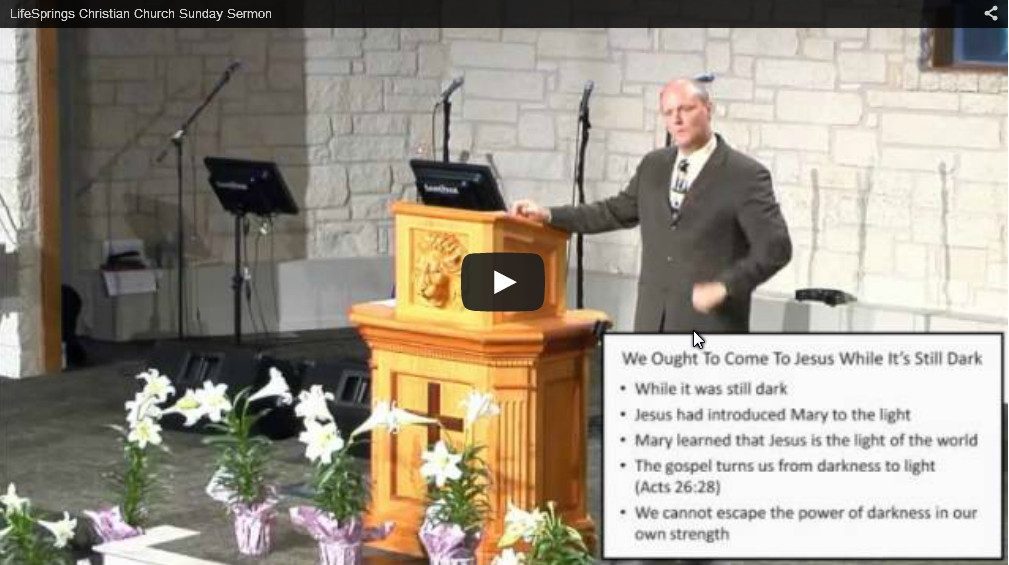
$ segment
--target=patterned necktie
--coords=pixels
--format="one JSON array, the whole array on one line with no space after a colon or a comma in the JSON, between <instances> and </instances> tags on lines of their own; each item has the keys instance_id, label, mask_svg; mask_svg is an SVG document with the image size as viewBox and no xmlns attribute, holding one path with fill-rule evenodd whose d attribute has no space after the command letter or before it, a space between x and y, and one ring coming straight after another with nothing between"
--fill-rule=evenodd
<instances>
[{"instance_id":1,"label":"patterned necktie","mask_svg":"<svg viewBox=\"0 0 1009 565\"><path fill-rule=\"evenodd\" d=\"M687 181L687 174L689 163L686 159L679 163L670 195L670 201L673 213L674 222L678 219L681 205L686 194L689 189L689 185Z\"/></svg>"}]
</instances>

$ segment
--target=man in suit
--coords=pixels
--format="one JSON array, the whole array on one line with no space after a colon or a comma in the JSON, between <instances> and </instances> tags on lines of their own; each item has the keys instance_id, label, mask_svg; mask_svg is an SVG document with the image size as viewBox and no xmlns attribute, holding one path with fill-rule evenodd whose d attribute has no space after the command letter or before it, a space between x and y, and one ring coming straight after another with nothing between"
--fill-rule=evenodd
<instances>
[{"instance_id":1,"label":"man in suit","mask_svg":"<svg viewBox=\"0 0 1009 565\"><path fill-rule=\"evenodd\" d=\"M589 204L546 208L530 200L517 200L510 209L513 214L550 224L572 232L595 233L640 226L642 245L641 263L634 331L680 333L693 331L748 332L751 292L790 261L792 243L775 197L769 171L755 160L729 147L711 128L712 104L703 83L684 79L667 83L660 93L660 109L675 146L652 151L643 158L625 189L615 196Z\"/></svg>"}]
</instances>

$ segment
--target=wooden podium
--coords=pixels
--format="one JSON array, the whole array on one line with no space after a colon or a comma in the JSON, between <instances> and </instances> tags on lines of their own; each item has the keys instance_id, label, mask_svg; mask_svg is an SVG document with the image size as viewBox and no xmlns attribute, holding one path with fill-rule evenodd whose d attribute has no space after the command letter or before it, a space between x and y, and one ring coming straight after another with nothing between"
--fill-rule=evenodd
<instances>
[{"instance_id":1,"label":"wooden podium","mask_svg":"<svg viewBox=\"0 0 1009 565\"><path fill-rule=\"evenodd\" d=\"M588 365L596 324L607 320L602 312L565 310L566 253L568 233L501 213L475 212L401 202L394 204L396 248L396 301L357 304L350 309L350 318L371 348L372 399L393 399L401 408L440 419L444 427L408 427L396 434L374 433L371 456L372 500L369 522L394 520L397 525L390 538L372 545L394 552L424 555L417 535L425 506L426 485L419 473L421 454L444 433L458 445L462 442L462 400L472 389L491 392L502 409L500 416L479 422L475 428L475 441L488 447L483 454L492 475L488 496L491 509L479 551L479 563L488 563L496 553L508 500L526 510L552 500L565 521L580 531L590 547L595 545L595 528L586 506L586 456ZM464 255L477 252L535 252L544 259L546 287L543 306L534 312L479 312L466 310L461 301L460 270Z\"/></svg>"}]
</instances>

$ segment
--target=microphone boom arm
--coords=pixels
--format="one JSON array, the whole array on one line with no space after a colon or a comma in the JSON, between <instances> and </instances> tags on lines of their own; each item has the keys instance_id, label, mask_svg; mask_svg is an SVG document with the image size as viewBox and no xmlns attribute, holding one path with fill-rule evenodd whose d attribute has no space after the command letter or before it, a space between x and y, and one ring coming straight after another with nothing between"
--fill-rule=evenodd
<instances>
[{"instance_id":1,"label":"microphone boom arm","mask_svg":"<svg viewBox=\"0 0 1009 565\"><path fill-rule=\"evenodd\" d=\"M231 64L224 72L214 87L203 100L172 135L169 140L173 143L178 143L188 132L190 126L202 112L207 105L211 102L230 79L233 72L239 68L240 64L236 62ZM169 147L165 147L155 161L160 163L167 154Z\"/></svg>"}]
</instances>

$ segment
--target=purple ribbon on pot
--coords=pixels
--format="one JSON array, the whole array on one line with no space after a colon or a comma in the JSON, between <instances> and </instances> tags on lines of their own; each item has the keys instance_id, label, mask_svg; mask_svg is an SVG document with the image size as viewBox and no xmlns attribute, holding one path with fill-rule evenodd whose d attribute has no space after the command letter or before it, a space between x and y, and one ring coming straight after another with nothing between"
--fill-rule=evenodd
<instances>
[{"instance_id":1,"label":"purple ribbon on pot","mask_svg":"<svg viewBox=\"0 0 1009 565\"><path fill-rule=\"evenodd\" d=\"M472 558L481 538L479 533L469 536L457 524L441 523L434 525L426 519L420 530L419 535L432 563L437 563L444 560Z\"/></svg>"},{"instance_id":2,"label":"purple ribbon on pot","mask_svg":"<svg viewBox=\"0 0 1009 565\"><path fill-rule=\"evenodd\" d=\"M296 528L306 532L315 540L322 543L329 543L352 544L383 539L389 535L394 527L394 522L388 521L376 527L364 527L360 519L356 517L346 520L342 524L337 520L330 513L311 506L297 506L290 509L291 519Z\"/></svg>"},{"instance_id":3,"label":"purple ribbon on pot","mask_svg":"<svg viewBox=\"0 0 1009 565\"><path fill-rule=\"evenodd\" d=\"M103 543L121 540L137 536L143 534L143 530L138 527L134 527L128 524L123 518L118 507L100 509L96 511L84 510L83 513L91 522L95 533Z\"/></svg>"}]
</instances>

